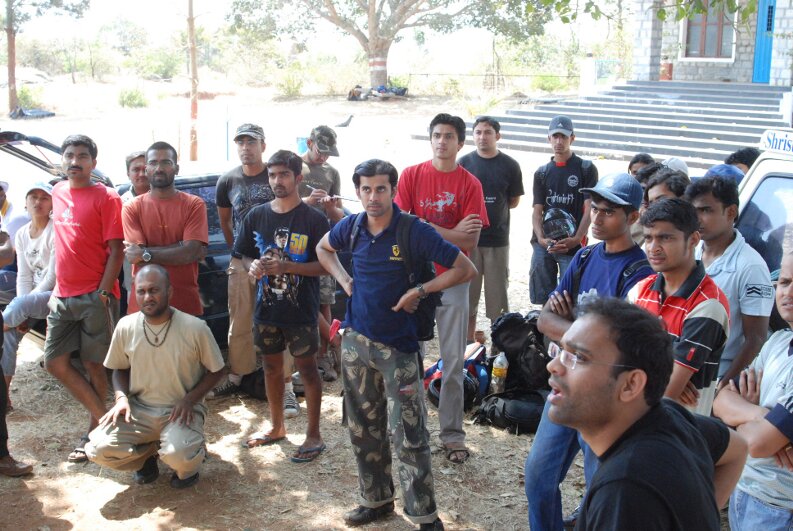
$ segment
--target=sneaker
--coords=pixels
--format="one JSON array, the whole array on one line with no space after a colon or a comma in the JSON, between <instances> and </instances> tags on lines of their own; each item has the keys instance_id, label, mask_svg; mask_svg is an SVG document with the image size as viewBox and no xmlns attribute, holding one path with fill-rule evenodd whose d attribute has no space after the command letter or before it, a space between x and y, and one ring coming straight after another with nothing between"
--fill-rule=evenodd
<instances>
[{"instance_id":1,"label":"sneaker","mask_svg":"<svg viewBox=\"0 0 793 531\"><path fill-rule=\"evenodd\" d=\"M444 531L444 526L440 518L438 518L431 523L420 524L419 531L425 531L423 530L432 531Z\"/></svg>"},{"instance_id":2,"label":"sneaker","mask_svg":"<svg viewBox=\"0 0 793 531\"><path fill-rule=\"evenodd\" d=\"M170 482L170 486L175 489L184 489L189 487L195 484L199 479L199 474L198 472L188 478L180 479L175 471L172 475Z\"/></svg>"},{"instance_id":3,"label":"sneaker","mask_svg":"<svg viewBox=\"0 0 793 531\"><path fill-rule=\"evenodd\" d=\"M206 399L212 400L228 396L237 392L239 388L239 386L233 383L227 378L221 383L217 386L206 395Z\"/></svg>"},{"instance_id":4,"label":"sneaker","mask_svg":"<svg viewBox=\"0 0 793 531\"><path fill-rule=\"evenodd\" d=\"M318 368L322 377L323 381L328 382L332 382L338 380L338 375L336 371L333 366L333 361L330 355L330 351L326 356L319 359L317 361Z\"/></svg>"},{"instance_id":5,"label":"sneaker","mask_svg":"<svg viewBox=\"0 0 793 531\"><path fill-rule=\"evenodd\" d=\"M394 502L390 502L376 508L371 508L360 506L344 514L344 520L345 524L352 527L364 525L389 516L394 510Z\"/></svg>"},{"instance_id":6,"label":"sneaker","mask_svg":"<svg viewBox=\"0 0 793 531\"><path fill-rule=\"evenodd\" d=\"M563 528L566 530L573 530L576 526L577 521L581 510L581 506L579 504L574 510L571 514L563 518Z\"/></svg>"},{"instance_id":7,"label":"sneaker","mask_svg":"<svg viewBox=\"0 0 793 531\"><path fill-rule=\"evenodd\" d=\"M134 482L140 485L151 483L159 477L158 462L157 464L158 457L155 455L146 459L142 468L137 471L133 474L133 478Z\"/></svg>"},{"instance_id":8,"label":"sneaker","mask_svg":"<svg viewBox=\"0 0 793 531\"><path fill-rule=\"evenodd\" d=\"M300 396L305 396L304 388L301 377L298 371L292 374L292 380L293 388L295 395Z\"/></svg>"},{"instance_id":9,"label":"sneaker","mask_svg":"<svg viewBox=\"0 0 793 531\"><path fill-rule=\"evenodd\" d=\"M283 405L284 403L284 418L294 418L298 416L300 412L300 406L297 400L295 393L292 391L285 391L284 396Z\"/></svg>"}]
</instances>

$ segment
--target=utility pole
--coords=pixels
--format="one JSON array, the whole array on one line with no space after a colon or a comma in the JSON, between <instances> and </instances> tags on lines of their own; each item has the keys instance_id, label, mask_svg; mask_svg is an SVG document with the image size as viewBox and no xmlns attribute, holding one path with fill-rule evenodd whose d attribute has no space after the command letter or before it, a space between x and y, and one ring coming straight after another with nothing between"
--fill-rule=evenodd
<instances>
[{"instance_id":1,"label":"utility pole","mask_svg":"<svg viewBox=\"0 0 793 531\"><path fill-rule=\"evenodd\" d=\"M193 0L188 0L188 42L190 62L191 92L190 91L191 105L190 152L189 161L196 161L198 156L198 143L196 126L198 117L198 79L196 49L195 22L193 7Z\"/></svg>"}]
</instances>

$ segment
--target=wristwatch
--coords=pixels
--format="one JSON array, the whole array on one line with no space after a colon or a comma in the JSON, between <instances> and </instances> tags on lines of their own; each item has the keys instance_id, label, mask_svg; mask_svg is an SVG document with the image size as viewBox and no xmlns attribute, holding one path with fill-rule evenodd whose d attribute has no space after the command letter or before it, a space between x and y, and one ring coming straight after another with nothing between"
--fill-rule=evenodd
<instances>
[{"instance_id":1,"label":"wristwatch","mask_svg":"<svg viewBox=\"0 0 793 531\"><path fill-rule=\"evenodd\" d=\"M105 297L108 298L110 297L111 293L104 289L103 289L98 290L98 291L100 295Z\"/></svg>"},{"instance_id":2,"label":"wristwatch","mask_svg":"<svg viewBox=\"0 0 793 531\"><path fill-rule=\"evenodd\" d=\"M150 254L149 250L144 248L142 255L142 260L147 263L151 261L152 257L151 252Z\"/></svg>"},{"instance_id":3,"label":"wristwatch","mask_svg":"<svg viewBox=\"0 0 793 531\"><path fill-rule=\"evenodd\" d=\"M426 299L428 295L428 293L426 292L422 283L417 283L416 288L419 294L420 299Z\"/></svg>"}]
</instances>

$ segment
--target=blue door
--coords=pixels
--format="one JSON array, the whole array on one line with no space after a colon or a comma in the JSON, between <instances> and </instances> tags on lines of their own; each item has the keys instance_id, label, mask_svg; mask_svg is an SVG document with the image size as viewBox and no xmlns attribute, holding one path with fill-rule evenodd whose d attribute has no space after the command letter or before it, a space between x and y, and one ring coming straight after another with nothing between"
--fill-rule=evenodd
<instances>
[{"instance_id":1,"label":"blue door","mask_svg":"<svg viewBox=\"0 0 793 531\"><path fill-rule=\"evenodd\" d=\"M776 0L759 0L754 62L753 75L753 82L758 83L768 83L770 79L770 73L773 39L775 8Z\"/></svg>"}]
</instances>

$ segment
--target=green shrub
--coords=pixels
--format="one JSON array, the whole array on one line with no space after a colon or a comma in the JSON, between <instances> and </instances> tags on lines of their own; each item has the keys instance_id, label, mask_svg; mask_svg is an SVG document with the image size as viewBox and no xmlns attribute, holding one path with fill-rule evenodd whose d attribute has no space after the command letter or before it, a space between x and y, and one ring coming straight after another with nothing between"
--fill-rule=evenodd
<instances>
[{"instance_id":1,"label":"green shrub","mask_svg":"<svg viewBox=\"0 0 793 531\"><path fill-rule=\"evenodd\" d=\"M541 90L547 92L554 92L565 88L566 84L564 80L560 76L552 75L535 75L532 80L532 88L536 90Z\"/></svg>"},{"instance_id":2,"label":"green shrub","mask_svg":"<svg viewBox=\"0 0 793 531\"><path fill-rule=\"evenodd\" d=\"M118 102L121 107L130 108L140 108L148 106L148 102L142 90L135 88L131 89L122 89L119 95Z\"/></svg>"},{"instance_id":3,"label":"green shrub","mask_svg":"<svg viewBox=\"0 0 793 531\"><path fill-rule=\"evenodd\" d=\"M303 88L303 79L299 72L286 72L280 76L277 82L277 87L281 96L292 98L300 96Z\"/></svg>"},{"instance_id":4,"label":"green shrub","mask_svg":"<svg viewBox=\"0 0 793 531\"><path fill-rule=\"evenodd\" d=\"M452 78L448 78L444 83L443 91L445 95L450 96L457 97L462 96L463 92L459 80Z\"/></svg>"},{"instance_id":5,"label":"green shrub","mask_svg":"<svg viewBox=\"0 0 793 531\"><path fill-rule=\"evenodd\" d=\"M33 87L29 85L22 85L18 91L18 96L19 106L26 109L42 107L41 97L42 95L42 87Z\"/></svg>"},{"instance_id":6,"label":"green shrub","mask_svg":"<svg viewBox=\"0 0 793 531\"><path fill-rule=\"evenodd\" d=\"M409 76L389 76L389 87L405 87L409 88L410 83L409 80Z\"/></svg>"}]
</instances>

